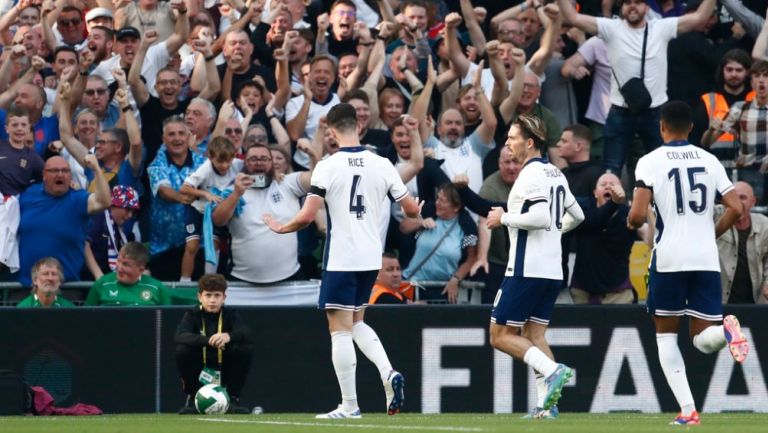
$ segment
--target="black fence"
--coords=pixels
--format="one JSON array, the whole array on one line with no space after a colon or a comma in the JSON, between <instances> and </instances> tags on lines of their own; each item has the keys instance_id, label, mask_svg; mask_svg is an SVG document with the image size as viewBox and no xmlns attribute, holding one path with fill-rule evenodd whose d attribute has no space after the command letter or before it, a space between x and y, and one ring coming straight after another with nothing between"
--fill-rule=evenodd
<instances>
[{"instance_id":1,"label":"black fence","mask_svg":"<svg viewBox=\"0 0 768 433\"><path fill-rule=\"evenodd\" d=\"M173 333L186 308L169 307L161 309L84 308L51 310L0 308L0 326L7 331L0 336L0 368L10 368L22 373L30 384L45 386L62 407L78 402L96 404L109 413L176 411L184 402L173 358ZM488 346L489 306L408 306L404 307L376 307L368 310L367 321L380 334L393 365L406 376L406 412L523 412L536 403L532 370ZM548 338L558 360L576 368L575 380L565 389L559 409L570 412L606 412L615 411L670 412L678 410L658 362L653 325L641 306L592 307L557 306ZM241 311L257 337L258 345L242 400L270 412L322 412L335 407L340 397L330 358L330 340L324 314L311 307L241 307ZM680 345L688 367L688 377L698 407L706 411L768 411L766 382L768 335L765 318L767 310L758 306L726 309L738 315L753 346L745 365L735 364L726 349L715 355L703 355L692 347L685 328L681 330ZM376 368L358 351L358 396L363 413L384 411L384 393Z\"/></svg>"}]
</instances>

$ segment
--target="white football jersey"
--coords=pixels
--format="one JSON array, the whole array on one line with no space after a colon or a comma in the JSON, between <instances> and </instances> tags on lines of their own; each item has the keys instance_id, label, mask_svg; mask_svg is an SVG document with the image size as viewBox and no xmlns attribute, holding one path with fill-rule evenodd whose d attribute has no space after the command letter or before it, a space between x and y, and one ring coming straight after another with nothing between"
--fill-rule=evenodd
<instances>
[{"instance_id":1,"label":"white football jersey","mask_svg":"<svg viewBox=\"0 0 768 433\"><path fill-rule=\"evenodd\" d=\"M383 247L379 231L379 222L381 213L390 211L387 199L388 193L394 201L398 202L407 196L408 192L398 173L390 161L360 147L342 148L334 154L318 163L311 177L311 194L322 196L325 200L328 220L324 262L326 271L360 271L377 270L381 268Z\"/></svg>"},{"instance_id":2,"label":"white football jersey","mask_svg":"<svg viewBox=\"0 0 768 433\"><path fill-rule=\"evenodd\" d=\"M699 147L681 141L668 143L642 157L636 167L636 182L639 187L648 187L653 193L653 202L657 220L655 242L651 264L660 272L695 271L720 271L713 216L716 191L723 195L734 188L722 165L715 156Z\"/></svg>"},{"instance_id":3,"label":"white football jersey","mask_svg":"<svg viewBox=\"0 0 768 433\"><path fill-rule=\"evenodd\" d=\"M542 158L535 158L528 161L522 169L509 194L507 212L514 215L525 214L534 203L545 202L549 206L551 218L550 227L545 229L527 230L509 227L510 247L508 266L505 275L559 280L563 280L561 249L561 239L562 221L567 209L577 204L570 190L566 178L558 168Z\"/></svg>"}]
</instances>

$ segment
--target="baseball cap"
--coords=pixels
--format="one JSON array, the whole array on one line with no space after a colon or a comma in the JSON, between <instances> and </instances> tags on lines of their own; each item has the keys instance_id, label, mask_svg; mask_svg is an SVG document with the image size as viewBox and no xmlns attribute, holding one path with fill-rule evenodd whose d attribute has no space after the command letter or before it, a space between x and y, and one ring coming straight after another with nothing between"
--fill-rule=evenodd
<instances>
[{"instance_id":1,"label":"baseball cap","mask_svg":"<svg viewBox=\"0 0 768 433\"><path fill-rule=\"evenodd\" d=\"M134 27L129 26L125 26L118 30L115 37L118 41L127 37L132 37L138 39L142 38L139 30Z\"/></svg>"},{"instance_id":2,"label":"baseball cap","mask_svg":"<svg viewBox=\"0 0 768 433\"><path fill-rule=\"evenodd\" d=\"M138 194L134 188L124 185L117 185L112 190L112 194L111 205L115 207L138 210L140 207Z\"/></svg>"},{"instance_id":3,"label":"baseball cap","mask_svg":"<svg viewBox=\"0 0 768 433\"><path fill-rule=\"evenodd\" d=\"M97 18L106 17L112 19L114 18L112 12L108 9L102 7L98 7L90 10L85 16L85 21L88 22Z\"/></svg>"}]
</instances>

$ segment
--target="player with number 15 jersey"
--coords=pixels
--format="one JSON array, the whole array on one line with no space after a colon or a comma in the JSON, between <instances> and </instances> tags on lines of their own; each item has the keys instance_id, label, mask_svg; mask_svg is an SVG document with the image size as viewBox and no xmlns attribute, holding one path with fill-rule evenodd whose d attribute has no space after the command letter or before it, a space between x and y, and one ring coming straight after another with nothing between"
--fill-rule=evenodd
<instances>
[{"instance_id":1,"label":"player with number 15 jersey","mask_svg":"<svg viewBox=\"0 0 768 433\"><path fill-rule=\"evenodd\" d=\"M328 222L325 250L325 271L356 271L377 270L381 268L383 247L379 233L378 223L381 212L390 212L388 195L397 203L407 196L408 192L398 173L390 161L360 147L342 147L334 154L318 163L312 175L310 194L319 195L325 199Z\"/></svg>"},{"instance_id":2,"label":"player with number 15 jersey","mask_svg":"<svg viewBox=\"0 0 768 433\"><path fill-rule=\"evenodd\" d=\"M642 157L636 167L636 186L652 190L656 219L656 236L651 265L657 272L703 271L720 271L713 216L716 192L723 195L734 188L720 161L710 153L685 141L671 141Z\"/></svg>"}]
</instances>

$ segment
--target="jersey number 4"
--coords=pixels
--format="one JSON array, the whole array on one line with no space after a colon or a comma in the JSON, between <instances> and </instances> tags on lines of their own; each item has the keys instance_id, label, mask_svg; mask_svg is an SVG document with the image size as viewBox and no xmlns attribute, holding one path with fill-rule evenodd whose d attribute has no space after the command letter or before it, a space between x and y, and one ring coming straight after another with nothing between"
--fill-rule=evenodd
<instances>
[{"instance_id":1,"label":"jersey number 4","mask_svg":"<svg viewBox=\"0 0 768 433\"><path fill-rule=\"evenodd\" d=\"M699 214L705 211L707 206L707 187L704 183L696 182L696 176L700 174L707 174L705 167L689 167L687 170L688 183L690 187L690 193L700 192L700 201L692 200L688 200L688 206L694 213ZM668 172L668 178L674 182L676 201L676 206L677 214L681 215L685 214L684 197L688 196L687 191L683 191L682 178L681 180L680 168L674 168Z\"/></svg>"},{"instance_id":2,"label":"jersey number 4","mask_svg":"<svg viewBox=\"0 0 768 433\"><path fill-rule=\"evenodd\" d=\"M350 193L349 212L355 214L358 220L362 220L365 213L365 208L364 204L363 195L357 193L358 188L361 180L361 175L353 175L352 187Z\"/></svg>"}]
</instances>

